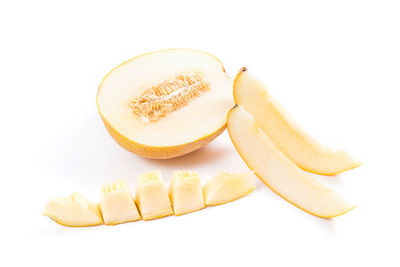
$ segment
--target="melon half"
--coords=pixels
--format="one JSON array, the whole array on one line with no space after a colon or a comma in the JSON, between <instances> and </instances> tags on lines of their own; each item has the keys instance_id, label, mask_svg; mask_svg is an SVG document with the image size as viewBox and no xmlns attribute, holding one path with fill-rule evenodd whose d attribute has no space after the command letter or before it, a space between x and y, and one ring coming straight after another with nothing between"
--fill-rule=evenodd
<instances>
[{"instance_id":1,"label":"melon half","mask_svg":"<svg viewBox=\"0 0 400 267\"><path fill-rule=\"evenodd\" d=\"M226 74L222 63L215 57L205 52L189 49L170 49L144 54L127 61L114 69L105 77L99 87L97 98L97 107L108 132L119 145L129 151L148 158L165 159L179 156L195 150L207 144L224 131L226 126L227 114L234 104L232 93L233 82Z\"/></svg>"}]
</instances>

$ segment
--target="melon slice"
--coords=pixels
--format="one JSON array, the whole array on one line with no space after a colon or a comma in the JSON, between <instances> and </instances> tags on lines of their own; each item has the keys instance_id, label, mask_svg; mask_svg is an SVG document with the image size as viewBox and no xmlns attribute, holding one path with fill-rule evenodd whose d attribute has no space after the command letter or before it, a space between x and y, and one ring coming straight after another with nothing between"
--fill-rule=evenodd
<instances>
[{"instance_id":1,"label":"melon slice","mask_svg":"<svg viewBox=\"0 0 400 267\"><path fill-rule=\"evenodd\" d=\"M201 182L198 173L195 171L173 171L172 178L169 189L169 194L171 201L173 205L174 215L180 215L188 213L199 210L205 207L204 202L202 191Z\"/></svg>"},{"instance_id":2,"label":"melon slice","mask_svg":"<svg viewBox=\"0 0 400 267\"><path fill-rule=\"evenodd\" d=\"M263 132L254 119L243 107L239 106L230 111L228 118L228 131L235 147L243 159L261 180L274 191L288 201L300 208L316 216L325 218L329 218L341 215L349 211L356 206L346 201L330 188L326 187L302 170L281 152L268 136Z\"/></svg>"},{"instance_id":3,"label":"melon slice","mask_svg":"<svg viewBox=\"0 0 400 267\"><path fill-rule=\"evenodd\" d=\"M110 184L108 184L102 187L102 198L99 204L100 209L103 217L104 223L108 225L113 225L133 221L140 220L141 218L137 209L135 202L130 193L127 185L125 179L120 179Z\"/></svg>"},{"instance_id":4,"label":"melon slice","mask_svg":"<svg viewBox=\"0 0 400 267\"><path fill-rule=\"evenodd\" d=\"M201 147L208 143L225 130L227 114L234 104L232 93L232 81L226 74L222 63L215 57L205 52L189 49L170 49L144 54L127 61L114 69L104 78L99 87L97 98L97 104L98 110L109 133L119 145L127 150L144 157L162 159L176 157L188 153Z\"/></svg>"},{"instance_id":5,"label":"melon slice","mask_svg":"<svg viewBox=\"0 0 400 267\"><path fill-rule=\"evenodd\" d=\"M47 216L56 222L62 225L67 226L75 227L92 226L102 224L102 217L98 205L90 202L81 194L75 191L71 196L64 198L55 198L49 201L46 206L43 213L44 216Z\"/></svg>"},{"instance_id":6,"label":"melon slice","mask_svg":"<svg viewBox=\"0 0 400 267\"><path fill-rule=\"evenodd\" d=\"M168 194L168 191L161 176L161 171L153 171L138 176L137 186L136 191L136 202L141 214L143 220L148 220L155 219L171 215L173 214L173 212Z\"/></svg>"},{"instance_id":7,"label":"melon slice","mask_svg":"<svg viewBox=\"0 0 400 267\"><path fill-rule=\"evenodd\" d=\"M266 87L248 72L246 68L243 68L236 77L234 84L234 98L236 103L243 106L254 118L259 126L283 153L303 169L315 173L327 175L333 175L360 166L361 163L342 150L336 151L332 151L322 146L302 129L267 91Z\"/></svg>"},{"instance_id":8,"label":"melon slice","mask_svg":"<svg viewBox=\"0 0 400 267\"><path fill-rule=\"evenodd\" d=\"M206 206L207 206L224 204L233 201L242 197L254 190L255 186L254 181L252 175L248 173L240 174L234 174L223 172L221 172L206 183L203 188L203 192Z\"/></svg>"}]
</instances>

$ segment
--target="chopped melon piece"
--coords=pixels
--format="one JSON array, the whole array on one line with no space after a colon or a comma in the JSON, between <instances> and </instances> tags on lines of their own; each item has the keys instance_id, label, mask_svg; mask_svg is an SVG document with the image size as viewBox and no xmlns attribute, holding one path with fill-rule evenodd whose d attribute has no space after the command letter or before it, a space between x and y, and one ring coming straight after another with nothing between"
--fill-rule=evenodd
<instances>
[{"instance_id":1,"label":"chopped melon piece","mask_svg":"<svg viewBox=\"0 0 400 267\"><path fill-rule=\"evenodd\" d=\"M168 216L173 214L170 200L168 196L168 191L165 185L161 175L161 171L153 171L138 176L137 186L136 191L136 202L141 214L143 220L149 220L163 217Z\"/></svg>"},{"instance_id":2,"label":"chopped melon piece","mask_svg":"<svg viewBox=\"0 0 400 267\"><path fill-rule=\"evenodd\" d=\"M236 104L243 106L246 111L252 115L261 129L274 143L283 153L300 167L305 170L319 174L330 175L336 174L341 172L358 167L362 164L343 150L333 151L322 146L297 124L294 120L284 109L268 92L265 85L258 81L255 77L248 73L247 69L243 68L236 78L234 84L234 96Z\"/></svg>"},{"instance_id":3,"label":"chopped melon piece","mask_svg":"<svg viewBox=\"0 0 400 267\"><path fill-rule=\"evenodd\" d=\"M191 49L169 49L144 54L127 61L115 68L104 78L99 87L97 98L97 104L98 110L108 132L119 145L129 151L144 157L162 159L176 157L193 151L207 144L223 132L226 127L227 114L234 104L232 92L232 81L227 75L221 62L214 56L205 52Z\"/></svg>"},{"instance_id":4,"label":"chopped melon piece","mask_svg":"<svg viewBox=\"0 0 400 267\"><path fill-rule=\"evenodd\" d=\"M205 207L204 202L202 191L201 182L198 173L195 171L173 171L172 178L169 189L169 195L172 202L175 215L180 215L188 213L199 210Z\"/></svg>"},{"instance_id":5,"label":"chopped melon piece","mask_svg":"<svg viewBox=\"0 0 400 267\"><path fill-rule=\"evenodd\" d=\"M74 192L71 196L64 198L55 198L49 201L46 206L43 213L44 216L47 216L56 222L62 225L75 227L92 226L102 224L102 217L98 205L92 203L87 200L84 196L77 192Z\"/></svg>"},{"instance_id":6,"label":"chopped melon piece","mask_svg":"<svg viewBox=\"0 0 400 267\"><path fill-rule=\"evenodd\" d=\"M137 209L135 202L130 193L127 185L125 179L120 179L110 184L108 184L102 187L102 198L99 205L105 224L112 225L132 221L140 220L141 218Z\"/></svg>"},{"instance_id":7,"label":"chopped melon piece","mask_svg":"<svg viewBox=\"0 0 400 267\"><path fill-rule=\"evenodd\" d=\"M244 196L254 190L255 186L252 175L248 173L242 174L234 174L223 172L221 172L206 183L203 188L203 192L206 205L218 205L230 202L240 198Z\"/></svg>"},{"instance_id":8,"label":"chopped melon piece","mask_svg":"<svg viewBox=\"0 0 400 267\"><path fill-rule=\"evenodd\" d=\"M356 206L346 201L331 189L321 184L307 173L302 170L281 152L272 141L259 127L254 119L242 106L238 106L230 111L228 118L228 130L233 143L242 158L261 180L275 192L291 203L313 215L325 218L329 218L341 215L347 212Z\"/></svg>"}]
</instances>

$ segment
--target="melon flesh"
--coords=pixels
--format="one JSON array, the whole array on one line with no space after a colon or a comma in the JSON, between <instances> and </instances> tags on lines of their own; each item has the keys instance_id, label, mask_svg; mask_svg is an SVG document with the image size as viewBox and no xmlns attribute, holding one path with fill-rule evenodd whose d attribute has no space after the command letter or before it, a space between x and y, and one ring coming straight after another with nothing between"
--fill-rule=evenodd
<instances>
[{"instance_id":1,"label":"melon flesh","mask_svg":"<svg viewBox=\"0 0 400 267\"><path fill-rule=\"evenodd\" d=\"M188 213L199 210L205 207L204 202L202 191L201 182L198 173L195 171L173 171L172 178L169 189L169 194L171 201L173 205L174 215L180 215Z\"/></svg>"},{"instance_id":2,"label":"melon flesh","mask_svg":"<svg viewBox=\"0 0 400 267\"><path fill-rule=\"evenodd\" d=\"M268 92L265 85L247 71L244 67L236 78L234 84L234 95L235 101L238 105L242 105L254 118L259 126L263 131L285 155L297 164L301 168L311 172L327 175L332 175L338 173L360 166L361 163L352 157L344 150L332 151L322 146L297 124L294 120L284 109Z\"/></svg>"},{"instance_id":3,"label":"melon flesh","mask_svg":"<svg viewBox=\"0 0 400 267\"><path fill-rule=\"evenodd\" d=\"M66 198L55 198L49 201L46 206L42 214L49 217L56 222L62 225L66 226L81 227L86 226L90 226L102 224L102 217L98 205L90 202L80 193L77 192Z\"/></svg>"},{"instance_id":4,"label":"melon flesh","mask_svg":"<svg viewBox=\"0 0 400 267\"><path fill-rule=\"evenodd\" d=\"M140 220L141 218L138 211L134 200L130 193L126 183L124 179L120 179L110 184L108 184L102 187L102 198L99 204L100 209L103 217L104 223L109 225L113 225L126 222Z\"/></svg>"},{"instance_id":5,"label":"melon flesh","mask_svg":"<svg viewBox=\"0 0 400 267\"><path fill-rule=\"evenodd\" d=\"M189 49L169 49L141 55L122 64L113 70L105 77L100 86L97 97L97 103L98 109L107 129L112 136L121 146L130 151L145 157L154 158L171 158L190 152L206 144L222 132L226 125L227 113L234 104L232 93L233 82L226 74L220 61L210 54L200 51Z\"/></svg>"},{"instance_id":6,"label":"melon flesh","mask_svg":"<svg viewBox=\"0 0 400 267\"><path fill-rule=\"evenodd\" d=\"M333 190L321 184L307 173L302 170L281 152L272 141L260 128L252 116L242 107L238 106L229 113L228 120L228 129L231 139L240 155L247 164L263 182L282 197L298 207L312 214L320 217L329 218L341 215L356 207L344 199Z\"/></svg>"},{"instance_id":7,"label":"melon flesh","mask_svg":"<svg viewBox=\"0 0 400 267\"><path fill-rule=\"evenodd\" d=\"M254 190L255 186L254 181L252 175L248 173L240 174L234 174L223 172L221 172L206 183L203 188L203 192L206 205L218 205L230 202L240 198L244 196Z\"/></svg>"},{"instance_id":8,"label":"melon flesh","mask_svg":"<svg viewBox=\"0 0 400 267\"><path fill-rule=\"evenodd\" d=\"M173 212L167 189L162 178L160 171L153 171L138 176L137 186L136 191L136 202L141 214L143 220L149 220L163 217L168 216L173 214Z\"/></svg>"}]
</instances>

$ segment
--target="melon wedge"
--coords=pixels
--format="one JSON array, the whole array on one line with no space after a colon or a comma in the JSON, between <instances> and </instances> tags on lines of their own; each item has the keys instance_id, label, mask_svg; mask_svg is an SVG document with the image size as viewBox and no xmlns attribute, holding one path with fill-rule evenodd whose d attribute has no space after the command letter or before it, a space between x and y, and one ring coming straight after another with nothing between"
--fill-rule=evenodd
<instances>
[{"instance_id":1,"label":"melon wedge","mask_svg":"<svg viewBox=\"0 0 400 267\"><path fill-rule=\"evenodd\" d=\"M322 146L302 129L267 91L266 86L259 81L248 72L244 67L237 76L234 82L234 98L236 103L243 106L254 118L259 126L264 132L286 156L296 163L300 168L314 173L326 175L333 175L360 166L361 163L342 150L336 151L332 151Z\"/></svg>"},{"instance_id":2,"label":"melon wedge","mask_svg":"<svg viewBox=\"0 0 400 267\"><path fill-rule=\"evenodd\" d=\"M252 175L248 173L240 174L234 174L223 172L221 172L206 183L203 188L204 199L207 206L224 204L238 199L246 195L254 190L255 186Z\"/></svg>"},{"instance_id":3,"label":"melon wedge","mask_svg":"<svg viewBox=\"0 0 400 267\"><path fill-rule=\"evenodd\" d=\"M205 52L191 49L170 49L144 54L127 61L115 68L104 78L99 87L97 98L97 107L106 128L114 140L122 147L129 151L148 158L165 159L179 156L195 150L207 144L225 130L227 113L234 105L232 93L232 81L226 74L222 63L215 57Z\"/></svg>"},{"instance_id":4,"label":"melon wedge","mask_svg":"<svg viewBox=\"0 0 400 267\"><path fill-rule=\"evenodd\" d=\"M92 226L102 224L102 217L98 205L90 202L81 194L75 191L71 196L64 198L55 198L49 201L45 207L42 215L47 216L56 222L62 225L66 226L77 227Z\"/></svg>"},{"instance_id":5,"label":"melon wedge","mask_svg":"<svg viewBox=\"0 0 400 267\"><path fill-rule=\"evenodd\" d=\"M329 218L341 215L349 211L356 206L346 201L331 189L321 184L301 169L282 153L267 135L263 132L254 119L243 107L239 106L231 110L228 116L228 130L233 143L242 158L261 180L274 191L288 201L307 212L316 216L325 218Z\"/></svg>"},{"instance_id":6,"label":"melon wedge","mask_svg":"<svg viewBox=\"0 0 400 267\"><path fill-rule=\"evenodd\" d=\"M169 192L169 196L171 200L175 216L176 215L181 215L189 213L195 211L199 210L205 207L204 202L202 191L201 182L198 173L195 171L187 171L179 170L172 173L172 179L170 183Z\"/></svg>"},{"instance_id":7,"label":"melon wedge","mask_svg":"<svg viewBox=\"0 0 400 267\"><path fill-rule=\"evenodd\" d=\"M140 216L134 200L130 193L127 185L125 179L120 179L112 183L106 185L102 187L102 198L99 204L100 209L103 217L104 223L108 225L113 225L133 221L139 220L142 218Z\"/></svg>"},{"instance_id":8,"label":"melon wedge","mask_svg":"<svg viewBox=\"0 0 400 267\"><path fill-rule=\"evenodd\" d=\"M153 171L138 176L137 186L136 191L136 203L140 211L143 220L148 220L155 219L171 215L173 214L173 212L168 194L168 191L165 185L161 175L161 171Z\"/></svg>"}]
</instances>

